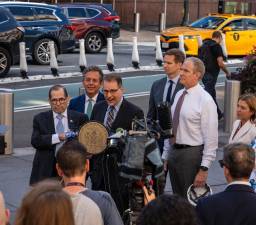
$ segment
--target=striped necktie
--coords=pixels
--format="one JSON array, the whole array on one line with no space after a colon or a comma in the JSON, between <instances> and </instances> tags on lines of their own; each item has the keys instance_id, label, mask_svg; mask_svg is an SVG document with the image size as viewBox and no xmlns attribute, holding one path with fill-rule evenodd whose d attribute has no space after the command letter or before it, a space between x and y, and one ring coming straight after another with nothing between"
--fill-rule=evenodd
<instances>
[{"instance_id":1,"label":"striped necktie","mask_svg":"<svg viewBox=\"0 0 256 225\"><path fill-rule=\"evenodd\" d=\"M109 131L111 130L111 127L114 120L115 107L114 106L110 106L108 113L108 114L106 122L106 126Z\"/></svg>"},{"instance_id":2,"label":"striped necktie","mask_svg":"<svg viewBox=\"0 0 256 225\"><path fill-rule=\"evenodd\" d=\"M56 127L56 132L57 134L64 133L64 126L62 120L63 117L65 117L61 114L57 114L56 119L57 117L58 121Z\"/></svg>"}]
</instances>

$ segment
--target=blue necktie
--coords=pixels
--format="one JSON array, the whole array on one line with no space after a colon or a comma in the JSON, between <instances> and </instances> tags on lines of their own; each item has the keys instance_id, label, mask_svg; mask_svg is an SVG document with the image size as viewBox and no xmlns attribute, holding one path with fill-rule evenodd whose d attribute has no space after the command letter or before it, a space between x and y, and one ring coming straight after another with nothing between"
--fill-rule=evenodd
<instances>
[{"instance_id":1,"label":"blue necktie","mask_svg":"<svg viewBox=\"0 0 256 225\"><path fill-rule=\"evenodd\" d=\"M169 85L166 97L166 102L169 102L170 104L171 99L171 95L172 91L173 81L171 80L169 80Z\"/></svg>"},{"instance_id":2,"label":"blue necktie","mask_svg":"<svg viewBox=\"0 0 256 225\"><path fill-rule=\"evenodd\" d=\"M62 114L58 114L56 117L58 120L56 127L56 132L57 134L64 133L64 126L62 120L63 116L64 117Z\"/></svg>"}]
</instances>

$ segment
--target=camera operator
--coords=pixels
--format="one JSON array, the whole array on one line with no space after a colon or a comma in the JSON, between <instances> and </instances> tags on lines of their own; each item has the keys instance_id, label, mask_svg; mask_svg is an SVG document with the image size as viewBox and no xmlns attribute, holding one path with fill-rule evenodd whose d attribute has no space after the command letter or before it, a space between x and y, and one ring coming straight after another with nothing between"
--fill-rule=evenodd
<instances>
[{"instance_id":1,"label":"camera operator","mask_svg":"<svg viewBox=\"0 0 256 225\"><path fill-rule=\"evenodd\" d=\"M91 119L99 122L104 123L110 134L115 133L118 128L121 128L125 130L130 130L132 127L132 120L135 118L142 119L144 115L142 110L138 107L124 99L123 96L124 90L122 84L122 80L120 76L111 74L104 77L103 86L103 92L106 100L95 104L92 112ZM109 192L115 201L119 211L122 216L123 212L128 208L128 192L125 180L119 176L119 170L117 164L119 157L118 152L114 152L104 151L103 153L93 156L91 161L92 167L91 173L92 187L93 190L101 190ZM120 149L119 153L123 151Z\"/></svg>"}]
</instances>

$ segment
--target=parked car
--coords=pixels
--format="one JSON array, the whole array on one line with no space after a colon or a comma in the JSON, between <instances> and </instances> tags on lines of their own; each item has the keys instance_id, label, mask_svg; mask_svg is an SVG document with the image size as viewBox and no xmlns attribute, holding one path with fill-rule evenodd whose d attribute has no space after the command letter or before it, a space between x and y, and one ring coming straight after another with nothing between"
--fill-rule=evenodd
<instances>
[{"instance_id":1,"label":"parked car","mask_svg":"<svg viewBox=\"0 0 256 225\"><path fill-rule=\"evenodd\" d=\"M19 60L19 42L22 41L24 33L24 28L19 25L11 13L6 9L2 7L0 7L0 28L1 26L0 33L0 77L3 77L9 72L10 66L18 62Z\"/></svg>"},{"instance_id":2,"label":"parked car","mask_svg":"<svg viewBox=\"0 0 256 225\"><path fill-rule=\"evenodd\" d=\"M41 3L14 2L1 2L0 6L10 9L9 10L24 28L25 32L24 38L26 45L27 54L31 55L34 61L39 64L48 64L50 60L50 53L48 43L50 41L54 41L55 45L56 53L61 53L69 51L75 48L75 41L71 24L59 7Z\"/></svg>"},{"instance_id":3,"label":"parked car","mask_svg":"<svg viewBox=\"0 0 256 225\"><path fill-rule=\"evenodd\" d=\"M64 14L68 17L72 24L77 44L79 39L85 39L85 48L86 52L93 53L97 53L101 51L101 49L107 45L107 38L111 37L114 39L120 37L120 18L112 8L110 4L101 4L91 3L93 4L85 3L75 3L71 4L62 4L58 5L63 9Z\"/></svg>"},{"instance_id":4,"label":"parked car","mask_svg":"<svg viewBox=\"0 0 256 225\"><path fill-rule=\"evenodd\" d=\"M215 30L219 30L225 33L226 38L226 42L227 52L229 56L243 55L247 55L253 48L256 42L256 16L246 16L230 14L213 14L202 18L194 22L188 26L180 27L175 27L164 30L161 34L161 44L163 51L174 47L178 47L178 35L184 34L185 49L187 55L197 55L198 51L197 36L201 36L203 40L210 38L212 34Z\"/></svg>"}]
</instances>

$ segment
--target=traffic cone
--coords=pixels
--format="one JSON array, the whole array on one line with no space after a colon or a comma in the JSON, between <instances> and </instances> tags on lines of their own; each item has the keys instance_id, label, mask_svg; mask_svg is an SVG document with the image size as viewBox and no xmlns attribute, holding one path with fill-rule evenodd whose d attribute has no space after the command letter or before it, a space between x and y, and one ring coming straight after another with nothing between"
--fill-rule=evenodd
<instances>
[{"instance_id":1,"label":"traffic cone","mask_svg":"<svg viewBox=\"0 0 256 225\"><path fill-rule=\"evenodd\" d=\"M184 46L184 35L179 35L179 48L186 56L186 54Z\"/></svg>"},{"instance_id":2,"label":"traffic cone","mask_svg":"<svg viewBox=\"0 0 256 225\"><path fill-rule=\"evenodd\" d=\"M19 43L20 57L20 73L22 78L25 79L29 79L27 71L28 71L27 63L26 59L25 46L25 42L21 42Z\"/></svg>"},{"instance_id":3,"label":"traffic cone","mask_svg":"<svg viewBox=\"0 0 256 225\"><path fill-rule=\"evenodd\" d=\"M198 45L198 48L202 46L203 44L202 38L201 35L197 35L199 36L196 36Z\"/></svg>"},{"instance_id":4,"label":"traffic cone","mask_svg":"<svg viewBox=\"0 0 256 225\"><path fill-rule=\"evenodd\" d=\"M139 55L137 41L137 37L133 37L133 43L132 58L132 64L135 69L140 69L139 64Z\"/></svg>"},{"instance_id":5,"label":"traffic cone","mask_svg":"<svg viewBox=\"0 0 256 225\"><path fill-rule=\"evenodd\" d=\"M109 71L115 71L114 66L114 60L113 49L112 42L112 38L107 38L107 57L106 61L107 65Z\"/></svg>"},{"instance_id":6,"label":"traffic cone","mask_svg":"<svg viewBox=\"0 0 256 225\"><path fill-rule=\"evenodd\" d=\"M163 56L161 46L160 39L160 35L156 35L155 37L156 41L156 62L159 67L162 66L163 60Z\"/></svg>"},{"instance_id":7,"label":"traffic cone","mask_svg":"<svg viewBox=\"0 0 256 225\"><path fill-rule=\"evenodd\" d=\"M57 76L59 76L58 71L58 65L55 53L54 43L53 41L49 41L48 45L49 43L50 53L50 64L52 75L56 77Z\"/></svg>"},{"instance_id":8,"label":"traffic cone","mask_svg":"<svg viewBox=\"0 0 256 225\"><path fill-rule=\"evenodd\" d=\"M222 33L222 40L220 44L222 48L223 54L226 61L228 57L228 55L226 45L226 38L225 34Z\"/></svg>"},{"instance_id":9,"label":"traffic cone","mask_svg":"<svg viewBox=\"0 0 256 225\"><path fill-rule=\"evenodd\" d=\"M79 42L80 55L79 60L79 66L82 73L87 67L87 64L85 52L84 39L80 39Z\"/></svg>"}]
</instances>

